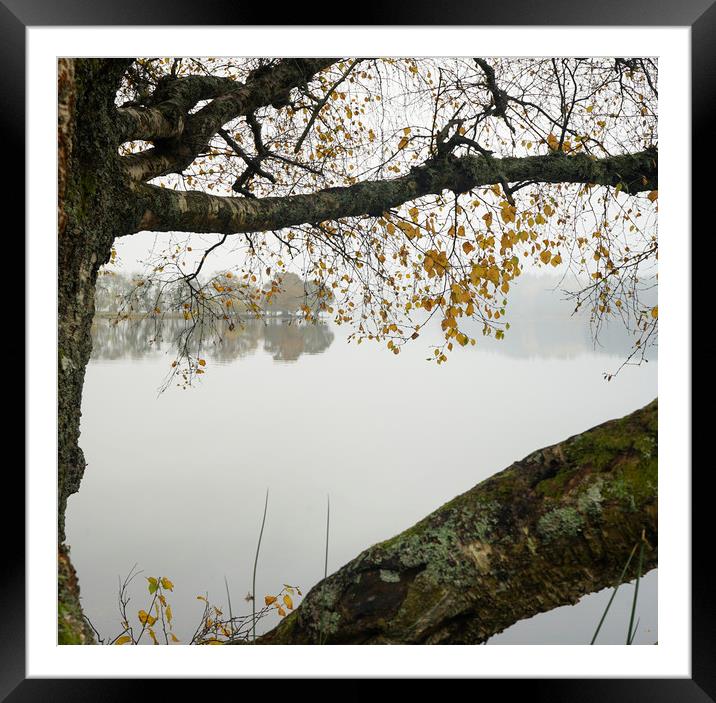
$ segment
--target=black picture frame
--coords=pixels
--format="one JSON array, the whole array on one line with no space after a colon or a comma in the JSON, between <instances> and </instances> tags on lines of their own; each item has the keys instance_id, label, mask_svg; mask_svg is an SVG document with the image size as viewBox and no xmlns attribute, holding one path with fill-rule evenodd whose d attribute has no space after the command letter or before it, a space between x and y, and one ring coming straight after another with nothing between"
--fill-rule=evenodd
<instances>
[{"instance_id":1,"label":"black picture frame","mask_svg":"<svg viewBox=\"0 0 716 703\"><path fill-rule=\"evenodd\" d=\"M683 0L669 3L646 0L603 0L599 3L576 3L572 0L514 0L509 3L470 3L448 0L435 3L422 0L361 4L351 23L363 25L549 25L678 26L691 27L692 93L692 217L698 216L697 203L709 202L710 179L698 179L696 174L710 156L708 125L714 120L708 106L713 101L716 66L716 3L712 0ZM85 0L0 0L0 95L3 101L0 116L5 151L14 167L3 170L3 193L6 203L19 202L25 191L25 28L32 26L148 25L272 25L276 8L204 0L200 3L183 0ZM692 616L691 679L516 679L480 680L479 696L494 693L528 696L532 700L567 701L682 701L716 701L716 607L708 572L710 560L704 556L712 551L711 525L706 523L710 512L709 470L692 472ZM8 461L3 482L6 504L3 513L4 554L0 576L0 599L2 618L0 629L0 700L16 703L27 701L93 701L128 700L137 682L130 679L26 679L25 670L25 556L23 543L16 538L17 526L23 523L25 485L22 475ZM281 25L341 24L335 5L326 3L325 12L316 2L281 8ZM692 436L699 436L697 423L708 421L693 414ZM360 695L361 687L351 689L352 695ZM160 682L143 681L142 687Z\"/></svg>"}]
</instances>

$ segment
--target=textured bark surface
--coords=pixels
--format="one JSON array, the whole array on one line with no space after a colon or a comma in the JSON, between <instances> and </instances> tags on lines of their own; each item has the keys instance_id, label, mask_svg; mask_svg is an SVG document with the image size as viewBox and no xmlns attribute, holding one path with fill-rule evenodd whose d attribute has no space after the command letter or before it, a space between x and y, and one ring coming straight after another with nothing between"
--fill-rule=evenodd
<instances>
[{"instance_id":1,"label":"textured bark surface","mask_svg":"<svg viewBox=\"0 0 716 703\"><path fill-rule=\"evenodd\" d=\"M260 641L265 644L300 644L313 643L382 644L481 643L515 622L575 601L584 595L616 583L632 549L645 534L644 571L657 566L657 400L624 418L609 422L534 453L462 494L398 536L373 546L308 592L300 607ZM633 568L626 579L635 577Z\"/></svg>"},{"instance_id":2,"label":"textured bark surface","mask_svg":"<svg viewBox=\"0 0 716 703\"><path fill-rule=\"evenodd\" d=\"M139 139L152 140L153 147L141 153L126 156L123 161L127 173L138 182L170 173L180 173L192 162L224 124L241 115L246 115L265 105L281 106L286 104L291 89L308 81L318 71L334 63L336 59L322 58L318 59L284 59L271 68L260 68L251 72L244 84L225 78L209 76L188 76L169 81L160 86L152 96L149 107L117 109L117 120L121 130L119 142ZM211 103L192 114L188 113L197 102L212 98Z\"/></svg>"},{"instance_id":3,"label":"textured bark surface","mask_svg":"<svg viewBox=\"0 0 716 703\"><path fill-rule=\"evenodd\" d=\"M76 645L96 643L94 634L84 617L80 602L80 591L76 573L69 556L69 549L64 545L58 545L58 643Z\"/></svg>"},{"instance_id":4,"label":"textured bark surface","mask_svg":"<svg viewBox=\"0 0 716 703\"><path fill-rule=\"evenodd\" d=\"M131 192L127 186L117 156L114 136L113 102L123 65L121 61L85 60L61 60L58 65L59 97L59 159L58 306L58 406L59 516L60 541L64 541L64 515L68 496L77 491L85 468L85 459L78 444L81 412L81 396L85 370L91 351L91 324L94 313L94 292L98 268L109 259L114 238L126 230Z\"/></svg>"},{"instance_id":5,"label":"textured bark surface","mask_svg":"<svg viewBox=\"0 0 716 703\"><path fill-rule=\"evenodd\" d=\"M497 183L533 180L546 183L574 183L621 187L627 193L650 191L658 187L656 150L650 150L632 154L596 159L583 155L569 156L557 154L519 158L485 158L480 156L446 157L434 160L413 169L407 175L390 180L360 182L353 186L332 188L305 195L254 199L216 196L197 191L180 192L144 184L136 188L138 201L143 205L142 215L135 225L134 230L211 232L228 234L269 230L307 223L316 223L352 216L371 215L378 216L389 209L423 196L451 190L460 194L476 187Z\"/></svg>"},{"instance_id":6,"label":"textured bark surface","mask_svg":"<svg viewBox=\"0 0 716 703\"><path fill-rule=\"evenodd\" d=\"M109 259L113 241L123 230L129 218L126 207L131 203L117 155L114 136L113 101L124 64L120 60L62 60L58 62L59 227L58 234L58 492L59 590L58 633L61 643L87 643L94 640L82 621L78 587L67 549L63 546L65 514L68 497L78 490L85 468L85 459L79 444L82 390L86 366L91 352L91 324L94 313L94 290L99 267Z\"/></svg>"}]
</instances>

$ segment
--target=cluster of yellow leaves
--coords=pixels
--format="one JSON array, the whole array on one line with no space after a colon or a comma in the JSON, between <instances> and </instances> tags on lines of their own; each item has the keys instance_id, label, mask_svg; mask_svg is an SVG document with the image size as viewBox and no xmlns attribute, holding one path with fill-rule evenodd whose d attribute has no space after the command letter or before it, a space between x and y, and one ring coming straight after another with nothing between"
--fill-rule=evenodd
<instances>
[{"instance_id":1,"label":"cluster of yellow leaves","mask_svg":"<svg viewBox=\"0 0 716 703\"><path fill-rule=\"evenodd\" d=\"M277 596L267 595L263 598L266 606L275 609L279 616L283 618L287 615L287 610L293 610L294 606L292 596L296 593L299 597L302 596L300 588L284 584L284 586Z\"/></svg>"},{"instance_id":2,"label":"cluster of yellow leaves","mask_svg":"<svg viewBox=\"0 0 716 703\"><path fill-rule=\"evenodd\" d=\"M429 278L440 277L444 277L450 268L450 264L446 252L433 249L426 251L423 263L423 267L428 274Z\"/></svg>"},{"instance_id":3,"label":"cluster of yellow leaves","mask_svg":"<svg viewBox=\"0 0 716 703\"><path fill-rule=\"evenodd\" d=\"M165 637L173 642L180 642L173 632L173 613L165 595L165 591L173 591L175 585L168 577L146 577L148 593L154 596L148 610L140 609L137 614L139 622L142 626L139 636L135 642L132 634L124 634L114 640L114 645L122 645L132 643L138 643L145 629L155 645L159 644L155 628L156 623L161 621ZM131 632L128 622L125 622L125 631Z\"/></svg>"}]
</instances>

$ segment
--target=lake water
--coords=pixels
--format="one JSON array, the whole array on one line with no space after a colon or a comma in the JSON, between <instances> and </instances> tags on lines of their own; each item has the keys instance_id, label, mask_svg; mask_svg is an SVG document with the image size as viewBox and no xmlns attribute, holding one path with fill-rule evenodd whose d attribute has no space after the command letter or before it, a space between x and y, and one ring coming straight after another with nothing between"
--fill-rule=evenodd
<instances>
[{"instance_id":1,"label":"lake water","mask_svg":"<svg viewBox=\"0 0 716 703\"><path fill-rule=\"evenodd\" d=\"M79 576L85 611L104 637L121 631L117 602L118 583L136 564L144 572L134 583L129 613L148 607L145 576L167 576L176 584L171 599L177 636L187 642L202 615L201 594L227 611L225 578L229 585L234 614L252 610L247 600L266 490L271 491L255 589L259 600L291 583L306 592L323 577L327 494L331 503L329 572L335 571L365 548L402 531L456 495L535 450L645 405L657 395L657 360L626 367L608 384L602 373L615 371L628 351L630 340L620 328L609 328L595 349L586 320L569 316L570 306L553 293L548 304L525 300L512 318L512 328L502 342L480 338L477 346L457 350L442 367L426 361L439 331L427 330L397 357L375 343L346 344L348 330L326 323L252 322L219 345L205 348L206 372L196 387L158 392L174 357L171 336L180 321L168 322L160 344L152 342L154 327L150 323L96 321L94 354L85 381L81 442L88 464L80 492L68 500L67 537ZM610 592L586 596L578 605L561 608L517 624L489 641L495 644L588 643ZM657 639L657 571L640 582L638 643L653 644ZM633 588L623 586L600 634L600 643L624 643Z\"/></svg>"}]
</instances>

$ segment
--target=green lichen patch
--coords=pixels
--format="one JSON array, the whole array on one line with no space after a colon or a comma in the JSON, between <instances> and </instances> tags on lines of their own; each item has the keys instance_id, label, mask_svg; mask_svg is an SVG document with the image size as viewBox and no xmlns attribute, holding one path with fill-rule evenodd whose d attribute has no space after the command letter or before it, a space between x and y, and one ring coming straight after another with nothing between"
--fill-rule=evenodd
<instances>
[{"instance_id":1,"label":"green lichen patch","mask_svg":"<svg viewBox=\"0 0 716 703\"><path fill-rule=\"evenodd\" d=\"M379 575L381 580L387 583L396 583L400 581L400 572L384 569L380 569Z\"/></svg>"},{"instance_id":2,"label":"green lichen patch","mask_svg":"<svg viewBox=\"0 0 716 703\"><path fill-rule=\"evenodd\" d=\"M550 541L565 537L571 537L581 532L585 524L584 517L573 507L565 507L552 510L540 517L537 524L537 528L538 532L545 540Z\"/></svg>"},{"instance_id":3,"label":"green lichen patch","mask_svg":"<svg viewBox=\"0 0 716 703\"><path fill-rule=\"evenodd\" d=\"M577 500L577 508L579 512L592 518L598 517L602 514L604 497L602 493L603 480L599 478L580 494Z\"/></svg>"},{"instance_id":4,"label":"green lichen patch","mask_svg":"<svg viewBox=\"0 0 716 703\"><path fill-rule=\"evenodd\" d=\"M79 589L75 571L70 561L68 551L63 545L58 550L58 645L71 645L94 644L94 637L83 616L79 598Z\"/></svg>"}]
</instances>

